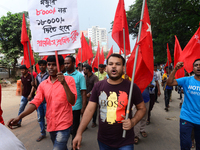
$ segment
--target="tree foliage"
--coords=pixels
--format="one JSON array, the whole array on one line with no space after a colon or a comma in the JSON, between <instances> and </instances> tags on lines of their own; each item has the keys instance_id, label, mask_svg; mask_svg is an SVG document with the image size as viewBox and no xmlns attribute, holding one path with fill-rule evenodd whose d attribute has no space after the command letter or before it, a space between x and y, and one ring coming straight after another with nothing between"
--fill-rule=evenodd
<instances>
[{"instance_id":1,"label":"tree foliage","mask_svg":"<svg viewBox=\"0 0 200 150\"><path fill-rule=\"evenodd\" d=\"M22 13L19 13L11 14L11 12L9 12L8 11L7 16L2 16L0 19L0 53L3 53L5 58L1 59L0 63L4 66L13 68L13 76L15 72L15 68L17 63L17 59L22 55L23 55L23 46L21 43L21 36L22 18ZM28 14L29 13L25 13L27 17Z\"/></svg>"},{"instance_id":2,"label":"tree foliage","mask_svg":"<svg viewBox=\"0 0 200 150\"><path fill-rule=\"evenodd\" d=\"M174 35L176 35L179 40L182 49L184 48L190 39L199 27L200 15L200 5L199 1L195 0L148 0L147 3L149 11L150 18L152 30L153 41L155 60L156 63L165 63L167 58L167 53L166 51L167 43L169 43L169 46L172 57L173 57L174 48L174 44L175 40ZM133 35L136 39L138 33L139 25L135 26L138 21L139 23L142 5L142 0L136 0L134 4L130 6L129 10L127 12L127 19L129 27L129 33Z\"/></svg>"}]
</instances>

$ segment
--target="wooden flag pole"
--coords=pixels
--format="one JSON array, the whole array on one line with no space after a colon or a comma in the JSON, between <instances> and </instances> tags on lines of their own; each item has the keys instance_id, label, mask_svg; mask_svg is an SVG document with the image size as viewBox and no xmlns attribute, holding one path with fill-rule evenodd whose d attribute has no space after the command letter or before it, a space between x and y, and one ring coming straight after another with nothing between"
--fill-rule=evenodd
<instances>
[{"instance_id":1,"label":"wooden flag pole","mask_svg":"<svg viewBox=\"0 0 200 150\"><path fill-rule=\"evenodd\" d=\"M124 48L124 52L125 66L125 72L124 72L126 75L126 48L125 39L126 41L125 36L125 28L123 28L123 38ZM121 51L121 50L120 49L120 51Z\"/></svg>"},{"instance_id":2,"label":"wooden flag pole","mask_svg":"<svg viewBox=\"0 0 200 150\"><path fill-rule=\"evenodd\" d=\"M133 70L131 84L129 93L129 97L126 113L126 118L124 119L128 119L130 107L132 95L132 92L134 83L135 73L137 60L139 48L139 46L138 44L136 51L135 57ZM137 44L140 40L142 26L142 22L140 22L139 26L139 30ZM145 4L145 0L143 0L142 12L141 13L141 17L140 21L141 20L143 19L144 9ZM123 130L123 134L122 137L125 138L126 134L126 130Z\"/></svg>"},{"instance_id":3,"label":"wooden flag pole","mask_svg":"<svg viewBox=\"0 0 200 150\"><path fill-rule=\"evenodd\" d=\"M32 66L30 53L29 44L27 40L27 44L28 52L29 60L31 71L31 75L32 81L34 81L33 74Z\"/></svg>"},{"instance_id":4,"label":"wooden flag pole","mask_svg":"<svg viewBox=\"0 0 200 150\"><path fill-rule=\"evenodd\" d=\"M55 51L56 63L58 72L60 72L59 62L58 59L58 55L57 51Z\"/></svg>"}]
</instances>

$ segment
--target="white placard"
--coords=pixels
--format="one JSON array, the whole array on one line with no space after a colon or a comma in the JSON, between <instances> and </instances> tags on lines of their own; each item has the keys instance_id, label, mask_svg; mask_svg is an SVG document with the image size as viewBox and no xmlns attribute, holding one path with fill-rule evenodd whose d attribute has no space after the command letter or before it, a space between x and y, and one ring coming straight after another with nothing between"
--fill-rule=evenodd
<instances>
[{"instance_id":1,"label":"white placard","mask_svg":"<svg viewBox=\"0 0 200 150\"><path fill-rule=\"evenodd\" d=\"M78 19L77 0L29 0L29 7L28 9L30 22L30 26L32 37L33 48L34 52L44 53L46 52L59 51L61 50L66 52L67 53L68 49L70 51L73 49L80 48L81 46L80 40L79 23Z\"/></svg>"}]
</instances>

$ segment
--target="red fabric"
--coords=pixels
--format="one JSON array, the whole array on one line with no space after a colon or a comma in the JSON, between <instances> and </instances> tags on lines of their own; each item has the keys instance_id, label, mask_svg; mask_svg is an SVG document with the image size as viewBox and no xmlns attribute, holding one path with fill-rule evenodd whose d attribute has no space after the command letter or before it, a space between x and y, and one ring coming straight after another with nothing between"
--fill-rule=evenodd
<instances>
[{"instance_id":1,"label":"red fabric","mask_svg":"<svg viewBox=\"0 0 200 150\"><path fill-rule=\"evenodd\" d=\"M76 67L78 67L78 65L80 62L76 54Z\"/></svg>"},{"instance_id":2,"label":"red fabric","mask_svg":"<svg viewBox=\"0 0 200 150\"><path fill-rule=\"evenodd\" d=\"M3 112L1 108L1 83L0 85L0 123L4 125L4 121L2 115Z\"/></svg>"},{"instance_id":3,"label":"red fabric","mask_svg":"<svg viewBox=\"0 0 200 150\"><path fill-rule=\"evenodd\" d=\"M174 54L174 69L176 65L179 61L179 58L182 52L182 50L180 46L179 42L175 34L175 39ZM176 80L177 79L183 77L184 77L185 73L184 72L184 68L183 67L177 71L175 75Z\"/></svg>"},{"instance_id":4,"label":"red fabric","mask_svg":"<svg viewBox=\"0 0 200 150\"><path fill-rule=\"evenodd\" d=\"M92 52L92 49L91 38L89 38L89 47ZM88 64L91 65L93 58L94 57L92 57L88 59Z\"/></svg>"},{"instance_id":5,"label":"red fabric","mask_svg":"<svg viewBox=\"0 0 200 150\"><path fill-rule=\"evenodd\" d=\"M113 46L112 46L106 58L107 59L112 53L113 55Z\"/></svg>"},{"instance_id":6,"label":"red fabric","mask_svg":"<svg viewBox=\"0 0 200 150\"><path fill-rule=\"evenodd\" d=\"M127 62L127 73L129 77L132 77L132 73L134 64L135 55L137 46L139 45L139 50L138 54L136 70L134 80L134 84L135 82L143 93L144 90L149 84L152 81L153 77L154 64L153 53L153 47L152 36L151 32L149 15L148 11L147 2L145 1L144 15L143 18L142 23L141 38L139 42L137 43L136 44L132 53L130 57Z\"/></svg>"},{"instance_id":7,"label":"red fabric","mask_svg":"<svg viewBox=\"0 0 200 150\"><path fill-rule=\"evenodd\" d=\"M25 61L24 63L28 69L29 68L34 64L35 64L34 58L30 43L27 33L26 26L25 15L23 14L22 28L21 33L21 42L23 46L24 50L24 57ZM30 54L31 60L31 66L30 64L28 52L28 47L29 47ZM28 45L27 44L28 41Z\"/></svg>"},{"instance_id":8,"label":"red fabric","mask_svg":"<svg viewBox=\"0 0 200 150\"><path fill-rule=\"evenodd\" d=\"M104 58L103 46L101 52L99 59L99 64L104 64L105 56Z\"/></svg>"},{"instance_id":9,"label":"red fabric","mask_svg":"<svg viewBox=\"0 0 200 150\"><path fill-rule=\"evenodd\" d=\"M126 55L130 54L130 45L129 34L128 25L127 21L126 14L124 6L124 0L119 0L119 2L116 10L113 26L112 32L112 36L113 40L117 43L120 49L124 52L124 48L123 31L123 27L125 30L125 41L126 51Z\"/></svg>"},{"instance_id":10,"label":"red fabric","mask_svg":"<svg viewBox=\"0 0 200 150\"><path fill-rule=\"evenodd\" d=\"M165 67L170 66L170 65L172 62L171 55L169 49L168 42L167 44L167 62L165 66Z\"/></svg>"},{"instance_id":11,"label":"red fabric","mask_svg":"<svg viewBox=\"0 0 200 150\"><path fill-rule=\"evenodd\" d=\"M179 61L184 62L184 66L185 70L189 73L193 71L193 64L194 60L195 60L200 58L200 50L199 52L200 48L200 27L199 27L195 34L193 36L188 43L181 54L180 59L179 57Z\"/></svg>"},{"instance_id":12,"label":"red fabric","mask_svg":"<svg viewBox=\"0 0 200 150\"><path fill-rule=\"evenodd\" d=\"M81 63L85 62L86 60L92 57L93 57L92 49L90 48L87 42L83 33L82 31L81 43L81 47L80 49L79 47L78 55L78 59L81 60L81 49L82 47L82 62Z\"/></svg>"},{"instance_id":13,"label":"red fabric","mask_svg":"<svg viewBox=\"0 0 200 150\"><path fill-rule=\"evenodd\" d=\"M99 43L98 41L98 46L95 58L94 59L92 65L93 73L94 71L94 67L98 68L98 60L100 56L100 48ZM100 65L100 60L99 63Z\"/></svg>"},{"instance_id":14,"label":"red fabric","mask_svg":"<svg viewBox=\"0 0 200 150\"><path fill-rule=\"evenodd\" d=\"M24 57L21 62L21 65L24 65L25 61Z\"/></svg>"},{"instance_id":15,"label":"red fabric","mask_svg":"<svg viewBox=\"0 0 200 150\"><path fill-rule=\"evenodd\" d=\"M121 49L119 49L119 53L121 56Z\"/></svg>"}]
</instances>

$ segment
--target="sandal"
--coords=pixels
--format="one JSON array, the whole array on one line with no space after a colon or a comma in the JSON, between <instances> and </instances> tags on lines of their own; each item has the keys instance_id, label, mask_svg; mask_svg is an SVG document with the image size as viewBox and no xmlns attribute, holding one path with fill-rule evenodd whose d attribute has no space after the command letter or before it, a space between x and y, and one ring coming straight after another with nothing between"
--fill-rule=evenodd
<instances>
[{"instance_id":1,"label":"sandal","mask_svg":"<svg viewBox=\"0 0 200 150\"><path fill-rule=\"evenodd\" d=\"M147 133L144 131L142 132L140 132L143 138L146 138L147 137Z\"/></svg>"},{"instance_id":2,"label":"sandal","mask_svg":"<svg viewBox=\"0 0 200 150\"><path fill-rule=\"evenodd\" d=\"M43 135L42 135L35 141L39 142L43 139L47 137Z\"/></svg>"},{"instance_id":3,"label":"sandal","mask_svg":"<svg viewBox=\"0 0 200 150\"><path fill-rule=\"evenodd\" d=\"M146 125L149 125L150 123L150 121L146 121Z\"/></svg>"},{"instance_id":4,"label":"sandal","mask_svg":"<svg viewBox=\"0 0 200 150\"><path fill-rule=\"evenodd\" d=\"M136 136L134 139L134 144L138 144L139 140L140 139Z\"/></svg>"}]
</instances>

